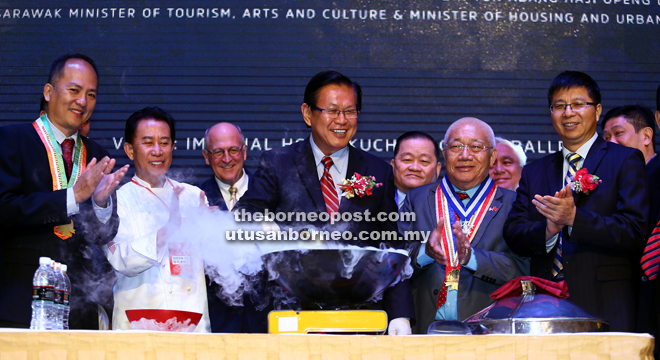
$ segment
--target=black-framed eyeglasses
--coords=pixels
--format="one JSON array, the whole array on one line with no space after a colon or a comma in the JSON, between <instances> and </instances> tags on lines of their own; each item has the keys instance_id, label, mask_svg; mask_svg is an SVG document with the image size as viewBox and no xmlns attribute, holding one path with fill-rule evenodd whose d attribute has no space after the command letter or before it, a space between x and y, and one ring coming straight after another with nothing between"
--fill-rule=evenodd
<instances>
[{"instance_id":1,"label":"black-framed eyeglasses","mask_svg":"<svg viewBox=\"0 0 660 360\"><path fill-rule=\"evenodd\" d=\"M244 145L239 148L237 147L232 147L226 150L220 148L216 149L213 151L206 150L208 154L209 152L216 159L220 159L224 157L225 155L225 150L229 155L231 157L237 157L244 148L246 146Z\"/></svg>"},{"instance_id":2,"label":"black-framed eyeglasses","mask_svg":"<svg viewBox=\"0 0 660 360\"><path fill-rule=\"evenodd\" d=\"M340 113L343 113L346 119L356 119L358 116L359 112L355 109L342 110L332 109L323 109L313 105L313 109L321 111L323 116L329 119L335 119L339 117Z\"/></svg>"},{"instance_id":3,"label":"black-framed eyeglasses","mask_svg":"<svg viewBox=\"0 0 660 360\"><path fill-rule=\"evenodd\" d=\"M486 149L493 149L493 147L488 146L481 144L472 144L468 145L460 143L453 143L448 146L448 148L452 153L457 154L461 153L464 149L468 149L469 152L473 154L477 154L485 150Z\"/></svg>"},{"instance_id":4,"label":"black-framed eyeglasses","mask_svg":"<svg viewBox=\"0 0 660 360\"><path fill-rule=\"evenodd\" d=\"M585 109L589 106L594 106L597 104L594 102L575 102L569 103L554 104L549 107L551 113L560 114L566 111L569 106L573 111L581 111Z\"/></svg>"}]
</instances>

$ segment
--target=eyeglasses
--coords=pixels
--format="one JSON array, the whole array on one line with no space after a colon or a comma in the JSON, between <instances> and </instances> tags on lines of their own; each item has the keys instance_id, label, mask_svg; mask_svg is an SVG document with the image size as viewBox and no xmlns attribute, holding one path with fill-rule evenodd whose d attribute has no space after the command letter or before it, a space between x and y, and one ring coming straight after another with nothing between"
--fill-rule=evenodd
<instances>
[{"instance_id":1,"label":"eyeglasses","mask_svg":"<svg viewBox=\"0 0 660 360\"><path fill-rule=\"evenodd\" d=\"M485 146L487 145L475 144L467 145L460 143L453 143L448 146L448 147L451 152L455 154L457 154L462 153L464 149L467 149L470 153L475 154L476 154L480 153L486 149L493 149L493 147Z\"/></svg>"},{"instance_id":2,"label":"eyeglasses","mask_svg":"<svg viewBox=\"0 0 660 360\"><path fill-rule=\"evenodd\" d=\"M208 153L212 154L212 156L216 159L220 159L224 157L225 153L224 149L218 148L220 149L216 149L212 152L208 150L204 150ZM238 156L243 149L244 145L239 148L237 147L232 147L227 150L226 151L229 155L230 157L234 157Z\"/></svg>"},{"instance_id":3,"label":"eyeglasses","mask_svg":"<svg viewBox=\"0 0 660 360\"><path fill-rule=\"evenodd\" d=\"M593 106L597 104L593 102L573 102L575 103L563 104L554 104L550 106L550 111L551 113L560 114L566 111L567 107L569 107L574 111L580 111L584 110L588 106Z\"/></svg>"},{"instance_id":4,"label":"eyeglasses","mask_svg":"<svg viewBox=\"0 0 660 360\"><path fill-rule=\"evenodd\" d=\"M324 116L325 117L329 119L335 119L339 117L340 113L343 113L346 119L355 119L358 117L358 113L360 113L355 109L342 110L330 109L323 109L313 105L313 109L321 111Z\"/></svg>"}]
</instances>

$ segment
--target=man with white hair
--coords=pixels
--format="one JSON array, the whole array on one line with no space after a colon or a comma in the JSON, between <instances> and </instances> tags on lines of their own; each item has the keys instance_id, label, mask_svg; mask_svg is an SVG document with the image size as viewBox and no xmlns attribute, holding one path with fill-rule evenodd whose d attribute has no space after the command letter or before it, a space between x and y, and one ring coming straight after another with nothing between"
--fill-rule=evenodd
<instances>
[{"instance_id":1,"label":"man with white hair","mask_svg":"<svg viewBox=\"0 0 660 360\"><path fill-rule=\"evenodd\" d=\"M490 294L509 280L529 273L529 263L527 259L516 256L508 247L503 238L503 226L515 197L515 193L497 186L488 172L497 157L494 133L489 125L477 118L462 118L453 123L446 132L443 152L447 174L440 183L425 185L409 191L402 207L401 212L415 211L416 222L399 222L399 231L433 231L428 242L415 247L411 256L415 270L412 283L418 285L414 297L417 326L412 330L416 333L426 333L429 325L436 320L463 320L486 307L492 302Z\"/></svg>"},{"instance_id":2,"label":"man with white hair","mask_svg":"<svg viewBox=\"0 0 660 360\"><path fill-rule=\"evenodd\" d=\"M490 169L489 174L498 186L507 189L514 191L517 189L521 176L523 167L525 166L527 158L522 147L500 137L495 137L496 142L497 158L494 164Z\"/></svg>"}]
</instances>

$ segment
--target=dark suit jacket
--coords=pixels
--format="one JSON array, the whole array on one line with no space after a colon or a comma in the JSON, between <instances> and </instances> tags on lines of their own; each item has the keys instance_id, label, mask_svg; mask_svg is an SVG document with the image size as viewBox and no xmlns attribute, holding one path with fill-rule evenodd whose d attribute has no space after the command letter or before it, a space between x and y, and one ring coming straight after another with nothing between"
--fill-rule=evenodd
<instances>
[{"instance_id":1,"label":"dark suit jacket","mask_svg":"<svg viewBox=\"0 0 660 360\"><path fill-rule=\"evenodd\" d=\"M491 304L494 300L490 298L491 293L511 279L529 274L529 259L520 257L513 253L506 244L502 235L503 226L515 198L515 193L506 189L498 188L492 203L471 244L477 263L477 269L474 273L465 267L461 268L458 291L458 320L462 321ZM436 262L422 268L416 261L420 248L418 244L413 252L412 257L415 270L412 282L413 286L417 323L413 333L425 334L430 324L435 321L438 297L445 279L445 268ZM416 222L399 222L399 232L414 230L419 231L432 231L437 225L436 207L438 182L413 189L408 192L401 211L406 212L414 211L416 215Z\"/></svg>"},{"instance_id":2,"label":"dark suit jacket","mask_svg":"<svg viewBox=\"0 0 660 360\"><path fill-rule=\"evenodd\" d=\"M309 138L305 140L282 148L269 151L263 154L257 171L254 176L252 185L242 197L237 205L236 210L245 209L250 212L263 212L267 209L272 212L327 212L320 185ZM365 152L348 146L349 158L346 177L350 177L356 172L362 175L374 176L377 183L384 183L381 187L373 189L373 194L362 198L356 197L350 199L342 198L339 209L340 213L357 213L369 210L372 216L379 212L398 212L394 199L395 189L391 166L381 159ZM401 317L411 318L414 323L414 311L409 281L404 281L386 291L381 302L390 319ZM312 226L319 229L350 231L356 236L361 231L396 231L396 224L392 222L365 221L341 223L334 226L318 221L310 223L297 223L293 220L277 224L284 228L289 227L300 229ZM352 243L359 246L380 246L378 241L357 241Z\"/></svg>"},{"instance_id":3,"label":"dark suit jacket","mask_svg":"<svg viewBox=\"0 0 660 360\"><path fill-rule=\"evenodd\" d=\"M268 329L266 321L268 312L271 308L267 307L260 311L257 310L255 304L250 295L243 296L243 306L227 306L216 294L221 292L220 285L211 280L207 274L206 279L209 316L211 324L211 331L214 333L266 333ZM204 191L211 206L218 206L220 210L228 211L227 205L221 193L214 174L211 177L198 186ZM244 170L248 177L248 190L252 183L252 176L245 168Z\"/></svg>"},{"instance_id":4,"label":"dark suit jacket","mask_svg":"<svg viewBox=\"0 0 660 360\"><path fill-rule=\"evenodd\" d=\"M569 300L592 314L609 322L611 331L633 331L636 302L635 275L639 266L639 255L645 241L649 208L649 188L643 156L638 150L607 142L599 136L592 146L583 164L590 174L598 175L603 182L589 194L575 194L577 210L571 234L564 226L563 258L564 274L570 295ZM516 200L505 226L504 235L509 247L520 255L532 257L531 275L552 280L551 269L557 245L547 254L545 236L546 220L536 209L532 202L534 195L552 195L562 187L564 180L562 152L556 152L524 167Z\"/></svg>"},{"instance_id":5,"label":"dark suit jacket","mask_svg":"<svg viewBox=\"0 0 660 360\"><path fill-rule=\"evenodd\" d=\"M80 205L80 213L73 216L76 233L72 238L63 241L53 233L53 226L70 223L71 218L67 216L66 199L66 190L53 191L49 162L46 150L31 123L4 126L0 130L0 189L0 225L3 230L0 236L0 295L0 321L29 325L31 316L32 277L38 266L39 256L47 256L68 266L68 274L72 283L70 329L81 328L99 329L95 302L105 302L106 299L99 299L96 291L99 264L91 259L99 259L98 245L105 243L114 236L117 228L116 199L113 199L113 217L108 224L102 224L95 215L90 200ZM109 154L101 146L82 136L87 152L87 161L95 157L99 160Z\"/></svg>"}]
</instances>

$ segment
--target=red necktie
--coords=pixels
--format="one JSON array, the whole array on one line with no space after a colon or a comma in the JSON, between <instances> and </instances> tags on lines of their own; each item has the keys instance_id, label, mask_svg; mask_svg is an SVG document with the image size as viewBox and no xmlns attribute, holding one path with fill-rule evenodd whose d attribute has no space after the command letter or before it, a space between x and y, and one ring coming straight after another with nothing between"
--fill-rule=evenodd
<instances>
[{"instance_id":1,"label":"red necktie","mask_svg":"<svg viewBox=\"0 0 660 360\"><path fill-rule=\"evenodd\" d=\"M448 288L444 282L444 280L443 279L443 284L439 295L436 309L438 309L441 307L446 303L447 297Z\"/></svg>"},{"instance_id":2,"label":"red necktie","mask_svg":"<svg viewBox=\"0 0 660 360\"><path fill-rule=\"evenodd\" d=\"M469 196L467 193L463 192L457 192L457 194L459 198L461 201L466 199L470 197Z\"/></svg>"},{"instance_id":3,"label":"red necktie","mask_svg":"<svg viewBox=\"0 0 660 360\"><path fill-rule=\"evenodd\" d=\"M66 163L66 172L67 178L70 178L73 165L72 156L74 144L75 144L73 139L65 139L62 143L61 145L62 149L62 153Z\"/></svg>"},{"instance_id":4,"label":"red necktie","mask_svg":"<svg viewBox=\"0 0 660 360\"><path fill-rule=\"evenodd\" d=\"M647 277L651 280L655 279L658 275L660 264L660 221L654 229L649 239L648 240L640 263L643 270Z\"/></svg>"},{"instance_id":5,"label":"red necktie","mask_svg":"<svg viewBox=\"0 0 660 360\"><path fill-rule=\"evenodd\" d=\"M332 214L338 211L339 202L334 182L329 172L330 167L334 164L331 158L326 156L321 160L325 167L323 174L320 180L322 190L328 213Z\"/></svg>"}]
</instances>

